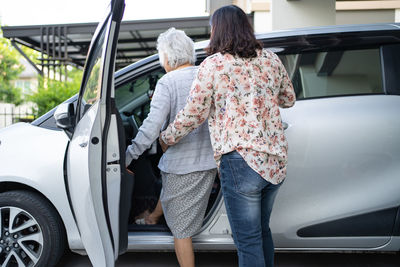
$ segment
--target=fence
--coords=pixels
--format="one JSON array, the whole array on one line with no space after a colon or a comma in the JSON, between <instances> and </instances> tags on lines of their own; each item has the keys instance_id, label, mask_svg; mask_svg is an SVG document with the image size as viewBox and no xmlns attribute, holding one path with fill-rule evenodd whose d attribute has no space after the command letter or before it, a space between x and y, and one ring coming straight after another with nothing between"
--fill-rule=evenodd
<instances>
[{"instance_id":1,"label":"fence","mask_svg":"<svg viewBox=\"0 0 400 267\"><path fill-rule=\"evenodd\" d=\"M30 122L34 120L35 116L33 112L33 109L31 105L27 105L19 107L16 107L12 104L0 104L0 128L3 128L15 123L20 122Z\"/></svg>"}]
</instances>

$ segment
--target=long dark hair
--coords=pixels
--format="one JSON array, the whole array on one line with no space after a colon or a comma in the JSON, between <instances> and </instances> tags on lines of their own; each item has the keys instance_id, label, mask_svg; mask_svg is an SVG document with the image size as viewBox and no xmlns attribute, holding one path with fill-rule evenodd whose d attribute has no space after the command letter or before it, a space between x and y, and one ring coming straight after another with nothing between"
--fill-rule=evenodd
<instances>
[{"instance_id":1,"label":"long dark hair","mask_svg":"<svg viewBox=\"0 0 400 267\"><path fill-rule=\"evenodd\" d=\"M257 50L262 48L262 44L255 38L253 29L244 11L235 5L230 5L219 8L215 11L210 21L212 31L209 45L205 50L209 55L220 52L223 54L227 53L230 54L245 58L252 58L257 56Z\"/></svg>"}]
</instances>

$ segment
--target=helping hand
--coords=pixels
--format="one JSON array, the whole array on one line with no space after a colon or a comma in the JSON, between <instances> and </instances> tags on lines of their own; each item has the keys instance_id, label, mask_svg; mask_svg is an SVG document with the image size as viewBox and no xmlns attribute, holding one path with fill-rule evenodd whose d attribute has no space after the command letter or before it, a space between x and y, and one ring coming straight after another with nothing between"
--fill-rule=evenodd
<instances>
[{"instance_id":1,"label":"helping hand","mask_svg":"<svg viewBox=\"0 0 400 267\"><path fill-rule=\"evenodd\" d=\"M165 143L164 142L161 136L161 132L159 138L159 142L163 152L165 153L167 150L169 146Z\"/></svg>"}]
</instances>

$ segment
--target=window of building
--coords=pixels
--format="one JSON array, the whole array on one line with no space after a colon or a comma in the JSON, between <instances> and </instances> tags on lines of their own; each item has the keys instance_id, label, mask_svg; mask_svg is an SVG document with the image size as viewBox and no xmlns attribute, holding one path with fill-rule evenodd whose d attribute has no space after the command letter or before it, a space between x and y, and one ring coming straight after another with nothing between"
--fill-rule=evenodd
<instances>
[{"instance_id":1,"label":"window of building","mask_svg":"<svg viewBox=\"0 0 400 267\"><path fill-rule=\"evenodd\" d=\"M22 80L18 80L16 81L15 82L15 87L20 88L22 92L23 95L26 95L31 93L32 85L31 81Z\"/></svg>"}]
</instances>

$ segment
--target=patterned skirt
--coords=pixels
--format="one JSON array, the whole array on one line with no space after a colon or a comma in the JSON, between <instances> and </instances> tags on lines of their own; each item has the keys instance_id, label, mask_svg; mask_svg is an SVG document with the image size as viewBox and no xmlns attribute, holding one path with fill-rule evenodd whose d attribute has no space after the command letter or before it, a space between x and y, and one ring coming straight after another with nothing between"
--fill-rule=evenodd
<instances>
[{"instance_id":1,"label":"patterned skirt","mask_svg":"<svg viewBox=\"0 0 400 267\"><path fill-rule=\"evenodd\" d=\"M179 239L191 237L199 231L202 225L210 194L216 175L218 169L213 169L211 170L194 172L187 174L173 174L161 172L162 180L162 189L160 197L165 219L174 237Z\"/></svg>"}]
</instances>

